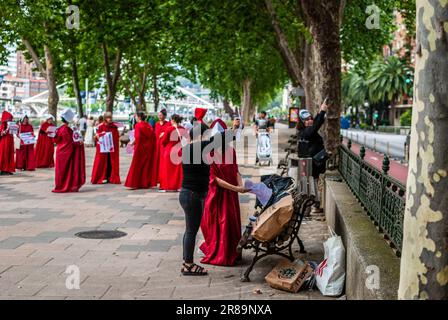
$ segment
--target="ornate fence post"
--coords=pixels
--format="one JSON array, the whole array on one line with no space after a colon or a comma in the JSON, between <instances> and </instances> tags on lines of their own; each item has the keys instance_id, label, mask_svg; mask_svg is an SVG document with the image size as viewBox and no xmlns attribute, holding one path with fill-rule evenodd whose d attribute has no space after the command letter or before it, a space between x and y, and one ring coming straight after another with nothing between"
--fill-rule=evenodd
<instances>
[{"instance_id":1,"label":"ornate fence post","mask_svg":"<svg viewBox=\"0 0 448 320\"><path fill-rule=\"evenodd\" d=\"M380 207L379 224L379 228L380 232L383 232L384 220L384 215L385 209L384 211L385 199L387 190L385 190L389 187L387 185L388 177L388 173L390 169L390 162L389 158L386 154L383 159L382 168L381 189L381 198Z\"/></svg>"},{"instance_id":2,"label":"ornate fence post","mask_svg":"<svg viewBox=\"0 0 448 320\"><path fill-rule=\"evenodd\" d=\"M385 155L383 160L382 169L384 174L387 175L388 175L388 171L390 170L390 161L388 156L386 155Z\"/></svg>"},{"instance_id":3,"label":"ornate fence post","mask_svg":"<svg viewBox=\"0 0 448 320\"><path fill-rule=\"evenodd\" d=\"M340 136L340 141L341 143L339 149L339 167L342 174L345 175L346 169L345 167L344 169L344 164L343 159L344 155L343 148L343 140L344 138L342 134Z\"/></svg>"},{"instance_id":4,"label":"ornate fence post","mask_svg":"<svg viewBox=\"0 0 448 320\"><path fill-rule=\"evenodd\" d=\"M366 151L364 146L361 146L360 151L360 155L359 153L361 160L364 160Z\"/></svg>"},{"instance_id":5,"label":"ornate fence post","mask_svg":"<svg viewBox=\"0 0 448 320\"><path fill-rule=\"evenodd\" d=\"M361 146L359 156L360 159L359 164L359 178L357 184L357 190L359 197L361 193L360 192L362 177L363 170L364 164L365 151L365 147L363 146Z\"/></svg>"}]
</instances>

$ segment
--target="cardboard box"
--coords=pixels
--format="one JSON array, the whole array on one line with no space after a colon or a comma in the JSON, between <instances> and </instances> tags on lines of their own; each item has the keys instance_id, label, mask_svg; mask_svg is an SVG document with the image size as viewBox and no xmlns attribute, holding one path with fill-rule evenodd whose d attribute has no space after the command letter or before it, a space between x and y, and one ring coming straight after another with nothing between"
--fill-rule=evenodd
<instances>
[{"instance_id":1,"label":"cardboard box","mask_svg":"<svg viewBox=\"0 0 448 320\"><path fill-rule=\"evenodd\" d=\"M291 262L287 260L281 260L265 278L266 282L273 288L290 292L297 293L300 289L305 281L313 274L313 270L311 266L306 262L303 263Z\"/></svg>"}]
</instances>

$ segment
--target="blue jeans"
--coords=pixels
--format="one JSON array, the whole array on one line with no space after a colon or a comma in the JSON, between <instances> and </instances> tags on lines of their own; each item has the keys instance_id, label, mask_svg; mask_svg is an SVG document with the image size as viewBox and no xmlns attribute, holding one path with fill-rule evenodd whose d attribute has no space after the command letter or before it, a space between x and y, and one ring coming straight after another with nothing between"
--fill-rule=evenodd
<instances>
[{"instance_id":1,"label":"blue jeans","mask_svg":"<svg viewBox=\"0 0 448 320\"><path fill-rule=\"evenodd\" d=\"M198 192L182 188L180 192L179 197L179 201L185 213L186 229L183 238L183 258L186 263L193 263L194 259L194 252L196 237L200 226L203 213L204 209L204 202L208 192Z\"/></svg>"}]
</instances>

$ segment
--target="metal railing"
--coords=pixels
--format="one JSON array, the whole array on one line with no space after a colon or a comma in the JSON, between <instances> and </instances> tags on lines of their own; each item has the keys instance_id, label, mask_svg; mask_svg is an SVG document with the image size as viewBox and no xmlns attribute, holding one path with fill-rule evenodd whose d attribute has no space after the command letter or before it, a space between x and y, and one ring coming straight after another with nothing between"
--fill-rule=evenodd
<instances>
[{"instance_id":1,"label":"metal railing","mask_svg":"<svg viewBox=\"0 0 448 320\"><path fill-rule=\"evenodd\" d=\"M397 141L387 141L387 139L380 139L374 136L370 136L361 131L357 131L341 130L341 134L347 139L349 139L353 142L366 147L376 152L379 152L387 155L387 156L402 160L407 159L407 152L406 141L401 142Z\"/></svg>"},{"instance_id":2,"label":"metal railing","mask_svg":"<svg viewBox=\"0 0 448 320\"><path fill-rule=\"evenodd\" d=\"M392 248L396 249L397 256L401 253L403 233L403 223L405 207L405 186L401 183L388 175L390 160L385 155L381 171L364 161L365 153L365 149L363 145L360 150L360 155L356 155L351 149L351 140L349 140L347 146L340 145L340 153L339 170L343 178L375 224L378 228L379 232L383 233L386 239L389 240Z\"/></svg>"}]
</instances>

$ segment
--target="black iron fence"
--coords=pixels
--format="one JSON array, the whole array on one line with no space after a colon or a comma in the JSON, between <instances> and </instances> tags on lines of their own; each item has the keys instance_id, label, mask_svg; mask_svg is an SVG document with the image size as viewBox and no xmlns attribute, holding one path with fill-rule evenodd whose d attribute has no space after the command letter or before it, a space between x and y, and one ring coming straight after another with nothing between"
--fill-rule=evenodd
<instances>
[{"instance_id":1,"label":"black iron fence","mask_svg":"<svg viewBox=\"0 0 448 320\"><path fill-rule=\"evenodd\" d=\"M339 171L372 220L379 230L396 250L397 255L400 255L402 246L403 230L403 222L405 207L405 186L401 183L388 175L390 161L386 155L383 159L382 172L365 161L364 162L365 148L361 147L359 156L351 150L351 140L349 140L347 146L341 145L340 152Z\"/></svg>"}]
</instances>

